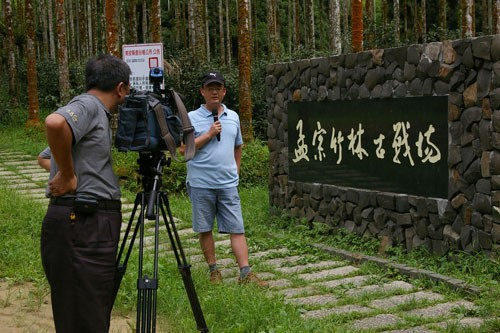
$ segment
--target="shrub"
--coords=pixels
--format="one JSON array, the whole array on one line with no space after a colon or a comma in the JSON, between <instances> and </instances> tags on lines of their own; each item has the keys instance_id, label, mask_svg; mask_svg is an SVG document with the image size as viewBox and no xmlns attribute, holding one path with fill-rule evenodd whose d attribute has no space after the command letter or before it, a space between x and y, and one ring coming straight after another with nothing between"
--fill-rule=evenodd
<instances>
[{"instance_id":1,"label":"shrub","mask_svg":"<svg viewBox=\"0 0 500 333\"><path fill-rule=\"evenodd\" d=\"M267 180L269 160L269 156L267 146L258 140L254 141L244 145L242 156L240 175L240 186L244 187L265 186ZM137 162L138 154L133 152L122 153L115 150L113 152L114 169L120 181L121 186L131 192L136 193L142 190L142 184L138 182L138 170L139 166ZM186 189L185 185L187 172L186 167L186 163L173 161L170 165L163 168L162 189L170 193L185 193Z\"/></svg>"}]
</instances>

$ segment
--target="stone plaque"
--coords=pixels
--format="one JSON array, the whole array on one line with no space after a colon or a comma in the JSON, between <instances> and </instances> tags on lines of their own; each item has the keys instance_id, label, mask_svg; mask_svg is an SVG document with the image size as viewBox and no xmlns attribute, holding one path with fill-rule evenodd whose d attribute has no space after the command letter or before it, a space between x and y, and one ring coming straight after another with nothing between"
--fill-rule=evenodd
<instances>
[{"instance_id":1,"label":"stone plaque","mask_svg":"<svg viewBox=\"0 0 500 333\"><path fill-rule=\"evenodd\" d=\"M289 178L294 181L330 184L341 186L438 198L447 198L448 172L447 162L448 136L447 108L448 104L447 96L430 96L396 99L370 99L346 101L308 102L288 102L288 132Z\"/></svg>"}]
</instances>

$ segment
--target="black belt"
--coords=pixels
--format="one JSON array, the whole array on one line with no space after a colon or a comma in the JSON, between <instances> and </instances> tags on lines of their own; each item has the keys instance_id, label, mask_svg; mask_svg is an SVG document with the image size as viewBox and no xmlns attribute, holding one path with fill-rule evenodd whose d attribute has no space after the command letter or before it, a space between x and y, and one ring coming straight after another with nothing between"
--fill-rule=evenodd
<instances>
[{"instance_id":1,"label":"black belt","mask_svg":"<svg viewBox=\"0 0 500 333\"><path fill-rule=\"evenodd\" d=\"M98 205L98 208L102 210L119 211L121 210L121 201L119 200L99 200L97 201ZM75 198L54 197L50 197L50 205L54 205L65 206L73 207L74 205Z\"/></svg>"}]
</instances>

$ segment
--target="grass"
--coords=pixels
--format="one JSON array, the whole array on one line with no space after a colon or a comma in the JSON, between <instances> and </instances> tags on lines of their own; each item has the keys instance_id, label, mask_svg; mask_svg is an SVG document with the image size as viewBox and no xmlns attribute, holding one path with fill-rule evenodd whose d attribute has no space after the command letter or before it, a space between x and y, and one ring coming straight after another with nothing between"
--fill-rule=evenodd
<instances>
[{"instance_id":1,"label":"grass","mask_svg":"<svg viewBox=\"0 0 500 333\"><path fill-rule=\"evenodd\" d=\"M206 268L193 266L192 272L198 297L211 332L345 332L353 318L363 318L362 314L336 315L323 319L303 320L299 308L283 302L283 296L273 295L252 286L239 286L235 284L208 285ZM285 248L290 250L290 255L300 255L299 264L313 263L322 260L338 260L311 245L320 242L330 246L376 256L379 243L375 240L362 238L340 231L333 232L318 224L312 229L305 222L293 220L278 214L270 214L267 189L263 186L243 187L240 192L244 210L244 216L251 253L265 250ZM36 303L47 291L39 254L40 223L45 213L44 205L29 202L7 187L0 179L0 269L0 278L14 283L33 282L37 286L32 303ZM424 278L411 282L415 285L442 293L449 300L464 298L475 302L479 307L477 314L487 318L500 318L500 312L500 264L484 255L459 253L449 257L437 257L417 250L409 254L397 249L390 249L386 256L393 261L416 267L423 268L464 280L483 289L482 295L469 295ZM195 321L172 253L168 251L160 259L160 279L161 287L158 292L158 323L164 332L195 332ZM0 149L12 148L34 156L45 146L43 133L6 128L0 132ZM129 266L118 295L115 311L135 317L137 256L134 250ZM191 211L188 198L181 193L169 195L171 209L181 221L177 227L190 225ZM367 263L359 267L363 273L373 275L380 282L406 278L394 270L386 269ZM465 329L457 323L442 332L496 332L500 330L500 319L488 320L480 329ZM360 304L366 304L377 295L348 296L344 301L353 300ZM135 195L134 190L124 190L124 196L132 202ZM400 316L411 304L390 310ZM261 260L257 259L251 261L257 270L265 267ZM8 306L9 299L0 300L0 306ZM336 293L339 297L343 296L340 288ZM297 279L296 283L306 285ZM146 266L151 265L148 260Z\"/></svg>"}]
</instances>

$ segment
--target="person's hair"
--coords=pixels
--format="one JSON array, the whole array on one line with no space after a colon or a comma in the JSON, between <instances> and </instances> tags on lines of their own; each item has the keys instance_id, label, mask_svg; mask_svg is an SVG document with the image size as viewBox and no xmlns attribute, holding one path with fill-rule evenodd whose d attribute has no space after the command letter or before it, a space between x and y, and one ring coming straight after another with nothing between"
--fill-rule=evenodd
<instances>
[{"instance_id":1,"label":"person's hair","mask_svg":"<svg viewBox=\"0 0 500 333\"><path fill-rule=\"evenodd\" d=\"M97 89L106 92L112 91L121 82L128 84L130 79L131 71L128 65L123 60L108 54L103 54L95 58L91 59L87 62L85 71L86 91L93 89Z\"/></svg>"}]
</instances>

